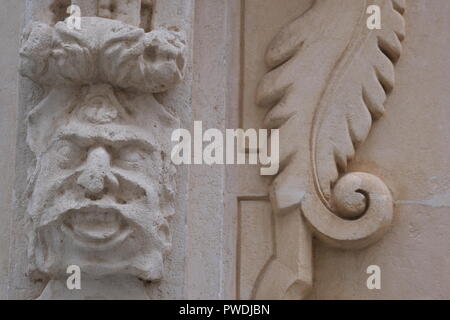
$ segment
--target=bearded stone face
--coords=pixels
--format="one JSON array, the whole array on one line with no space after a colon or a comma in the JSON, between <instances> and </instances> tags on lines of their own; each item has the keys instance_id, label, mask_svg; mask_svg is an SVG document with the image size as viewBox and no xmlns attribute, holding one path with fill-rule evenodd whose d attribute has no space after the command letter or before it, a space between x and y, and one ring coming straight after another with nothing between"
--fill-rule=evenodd
<instances>
[{"instance_id":1,"label":"bearded stone face","mask_svg":"<svg viewBox=\"0 0 450 320\"><path fill-rule=\"evenodd\" d=\"M51 26L36 21L27 27L23 38L20 73L43 88L44 98L28 113L27 132L27 143L36 158L36 166L28 185L29 245L28 252L31 275L55 279L65 277L68 265L75 265L92 278L114 275L133 275L146 280L157 280L162 277L164 256L171 246L169 219L174 213L175 169L170 162L171 132L179 126L179 121L154 98L153 94L165 92L176 85L183 77L186 44L184 32L178 30L159 29L148 32L117 20L94 17L81 17L81 30L72 30L63 21Z\"/></svg>"},{"instance_id":2,"label":"bearded stone face","mask_svg":"<svg viewBox=\"0 0 450 320\"><path fill-rule=\"evenodd\" d=\"M94 277L115 274L130 274L146 280L156 280L162 277L164 255L170 247L171 241L168 218L173 214L173 181L175 170L170 163L169 150L165 140L170 138L169 129L176 124L150 94L131 98L107 85L97 85L73 89L63 93L51 94L41 103L46 112L41 114L39 110L30 116L29 140L37 156L37 166L32 181L32 191L28 209L31 220L31 235L29 252L32 269L55 278L65 276L68 265L78 265L82 271ZM53 107L59 112L52 113L50 120L48 110ZM66 101L64 106L57 105L62 101ZM51 135L46 134L50 127Z\"/></svg>"}]
</instances>

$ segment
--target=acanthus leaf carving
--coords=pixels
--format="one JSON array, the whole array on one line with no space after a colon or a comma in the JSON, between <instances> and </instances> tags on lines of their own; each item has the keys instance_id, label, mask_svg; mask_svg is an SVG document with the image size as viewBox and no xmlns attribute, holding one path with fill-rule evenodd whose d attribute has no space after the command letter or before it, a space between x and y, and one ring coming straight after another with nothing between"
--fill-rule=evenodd
<instances>
[{"instance_id":1,"label":"acanthus leaf carving","mask_svg":"<svg viewBox=\"0 0 450 320\"><path fill-rule=\"evenodd\" d=\"M353 158L356 148L367 139L373 121L384 115L384 106L387 96L394 86L394 65L400 56L402 49L401 42L405 35L403 14L406 2L399 0L335 0L316 0L308 11L281 30L268 48L266 62L270 70L261 81L257 94L257 104L270 109L265 119L266 127L280 129L280 172L271 185L271 198L277 226L291 214L300 214L297 231L288 231L289 235L277 237L275 256L261 273L254 294L255 298L264 298L276 281L274 277L285 269L291 270L290 280L285 279L272 298L295 297L305 297L312 284L312 267L310 247L294 241L310 237L302 225L307 224L312 233L330 244L343 248L359 248L374 242L385 232L392 220L393 204L390 191L380 178L368 173L356 172L347 173L347 162ZM382 29L370 31L366 25L366 8L374 4L381 8ZM287 256L289 245L295 258Z\"/></svg>"}]
</instances>

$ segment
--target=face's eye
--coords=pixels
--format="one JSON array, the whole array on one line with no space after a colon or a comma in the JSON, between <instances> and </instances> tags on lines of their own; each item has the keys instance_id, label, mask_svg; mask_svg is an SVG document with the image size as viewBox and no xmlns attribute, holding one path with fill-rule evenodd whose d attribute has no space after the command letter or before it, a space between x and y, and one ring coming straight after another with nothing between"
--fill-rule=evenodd
<instances>
[{"instance_id":1,"label":"face's eye","mask_svg":"<svg viewBox=\"0 0 450 320\"><path fill-rule=\"evenodd\" d=\"M56 160L59 167L65 169L78 166L81 162L83 160L84 154L83 150L79 146L72 142L67 140L62 140L57 143L55 151L56 151Z\"/></svg>"},{"instance_id":2,"label":"face's eye","mask_svg":"<svg viewBox=\"0 0 450 320\"><path fill-rule=\"evenodd\" d=\"M117 152L116 160L125 162L131 164L135 164L140 162L146 159L146 153L142 150L137 147L131 146L127 146L129 147L124 147L119 149Z\"/></svg>"}]
</instances>

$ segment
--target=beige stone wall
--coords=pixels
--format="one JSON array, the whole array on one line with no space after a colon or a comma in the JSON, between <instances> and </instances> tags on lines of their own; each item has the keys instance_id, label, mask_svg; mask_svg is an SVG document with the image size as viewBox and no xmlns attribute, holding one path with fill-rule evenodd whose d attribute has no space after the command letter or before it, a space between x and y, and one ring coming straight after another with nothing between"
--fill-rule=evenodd
<instances>
[{"instance_id":1,"label":"beige stone wall","mask_svg":"<svg viewBox=\"0 0 450 320\"><path fill-rule=\"evenodd\" d=\"M330 216L317 199L310 167L310 134L318 104L314 102L333 80L333 73L326 73L341 62L332 60L355 38L353 32L365 17L363 2L356 0L155 0L152 28L178 27L187 33L186 67L184 80L168 91L154 94L158 103L176 111L182 127L192 131L194 120L203 121L204 131L208 128L265 128L264 119L269 109L257 97L284 98L289 110L298 110L313 100L310 110L299 112L299 124L280 134L281 148L295 146L296 156L283 160L282 169L289 163L290 176L262 177L258 166L244 165L187 165L178 168L175 213L170 226L173 236L172 250L165 261L166 267L160 282L144 285L150 299L229 299L276 298L299 299L450 299L449 253L450 203L449 149L450 83L450 3L446 0L406 0L406 11L401 10L402 0L368 0L367 3L392 3L396 13L382 21L384 29L400 34L402 20L407 28L402 43L378 44L389 59L379 63L379 52L374 48L352 54L344 68L360 70L360 75L335 82L335 86L344 93L330 100L336 104L325 131L330 132L343 123L339 115L346 97L354 97L353 88L359 88L368 61L380 69L375 77L381 84L382 90L372 92L385 108L383 116L373 122L367 137L358 147L353 158L339 176L349 172L369 173L369 187L380 187L368 205L371 211L368 224L354 224L340 216ZM0 105L2 109L0 125L0 298L32 299L42 294L43 283L32 280L27 272L25 215L28 203L25 193L28 176L36 161L25 140L27 127L26 114L38 99L40 92L36 85L18 74L20 36L23 26L32 20L51 22L46 7L51 1L20 1L3 0L0 15ZM381 290L369 290L366 285L367 269L371 264L381 267ZM270 59L291 45L287 69ZM279 81L267 81L261 90L262 79L279 67L287 76ZM328 140L318 140L319 148L330 141L345 147L345 138L331 133ZM349 214L358 211L358 197L349 197ZM273 93L287 77L290 87L278 96ZM306 26L300 22L306 12L313 12L313 17ZM318 165L323 171L332 167L321 156ZM302 51L295 44L303 36L307 44ZM131 290L141 285L137 282L125 281ZM302 92L300 82L317 94ZM390 77L391 63L395 74L395 84ZM270 47L276 46L270 57L266 56ZM358 131L349 137L358 141ZM392 194L392 203L382 206ZM281 33L288 25L292 32ZM331 3L332 11L322 11ZM360 119L353 112L347 117Z\"/></svg>"},{"instance_id":2,"label":"beige stone wall","mask_svg":"<svg viewBox=\"0 0 450 320\"><path fill-rule=\"evenodd\" d=\"M356 156L346 171L367 171L380 177L392 192L394 203L394 217L391 228L381 241L367 248L353 251L332 248L315 239L313 243L313 288L307 299L444 299L449 297L447 271L449 267L448 250L450 246L448 234L449 190L447 144L448 137L449 99L447 81L449 64L448 43L449 4L445 1L408 0L405 11L406 35L401 56L395 67L396 78L395 85L385 104L386 112L382 118L374 123L368 138L356 152ZM239 299L255 296L255 289L261 282L261 272L276 255L276 250L286 250L295 256L295 246L276 249L277 233L287 232L287 225L280 230L274 227L274 216L267 192L270 181L254 177L257 170L241 169L239 219L237 283ZM276 37L280 29L307 11L313 1L246 1L242 14L244 25L240 42L242 50L241 63L242 98L240 106L242 123L245 128L262 126L262 121L267 111L257 107L255 100L256 89L267 69L264 62L264 56L270 41ZM366 283L368 276L366 270L369 265L378 265L381 269L381 290L368 290ZM322 42L323 50L330 50L339 39ZM321 58L308 60L312 69L319 69ZM284 279L281 275L273 279L272 289L277 287L277 279ZM300 73L296 78L308 82ZM331 19L334 13L322 12Z\"/></svg>"},{"instance_id":3,"label":"beige stone wall","mask_svg":"<svg viewBox=\"0 0 450 320\"><path fill-rule=\"evenodd\" d=\"M380 120L367 142L359 151L352 168L357 170L366 169L379 174L391 189L395 202L394 220L391 230L380 243L359 252L345 252L331 249L319 244L316 248L315 262L317 274L316 287L311 297L322 299L349 299L353 298L374 299L448 299L450 279L448 272L450 265L448 254L450 246L449 225L450 190L448 146L450 109L450 98L448 89L450 58L448 47L450 22L448 18L450 11L450 4L446 1L409 0L405 18L407 25L407 36L404 42L404 52L397 66L396 87L387 103L386 117ZM366 274L364 269L371 264L380 265L382 272L382 289L378 291L365 289Z\"/></svg>"},{"instance_id":4,"label":"beige stone wall","mask_svg":"<svg viewBox=\"0 0 450 320\"><path fill-rule=\"evenodd\" d=\"M14 196L13 185L14 187L14 175L17 126L17 108L19 97L18 92L19 82L17 68L19 61L18 55L22 17L24 9L24 1L3 1L0 13L0 39L2 39L2 45L0 51L0 68L2 72L0 79L0 104L2 116L0 118L0 148L2 156L0 158L0 175L2 178L0 181L0 299L6 299L7 295L8 269L9 269L10 223L14 211L12 207Z\"/></svg>"}]
</instances>

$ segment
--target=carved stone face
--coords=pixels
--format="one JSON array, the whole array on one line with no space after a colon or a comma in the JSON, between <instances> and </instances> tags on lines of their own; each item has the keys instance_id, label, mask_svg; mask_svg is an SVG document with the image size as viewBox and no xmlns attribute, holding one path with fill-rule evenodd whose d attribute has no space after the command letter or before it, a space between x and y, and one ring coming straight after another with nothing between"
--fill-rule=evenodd
<instances>
[{"instance_id":1,"label":"carved stone face","mask_svg":"<svg viewBox=\"0 0 450 320\"><path fill-rule=\"evenodd\" d=\"M174 189L175 169L170 162L171 132L179 126L179 121L154 99L153 94L167 91L182 80L185 60L185 34L177 29L158 29L147 33L143 30L119 21L94 17L81 17L81 30L72 30L62 21L51 27L36 21L25 30L21 52L21 74L42 86L45 98L28 113L27 142L36 159L36 167L29 181L28 213L30 217L28 254L31 274L38 278L44 275L51 279L65 277L68 265L78 265L82 272L94 278L119 274L134 275L146 280L156 280L162 278L163 258L171 243L168 219L174 212Z\"/></svg>"},{"instance_id":2,"label":"carved stone face","mask_svg":"<svg viewBox=\"0 0 450 320\"><path fill-rule=\"evenodd\" d=\"M164 253L169 249L171 242L167 217L173 214L173 183L174 169L171 165L168 146L164 141L171 138L169 132L175 123L151 95L130 96L107 85L97 85L51 93L41 104L46 112L37 111L30 116L31 144L36 146L37 162L31 199L28 211L32 219L32 228L29 254L35 269L54 278L65 274L68 265L79 265L83 273L99 277L111 274L131 274L146 280L155 280L161 278ZM66 100L64 108L57 104Z\"/></svg>"}]
</instances>

